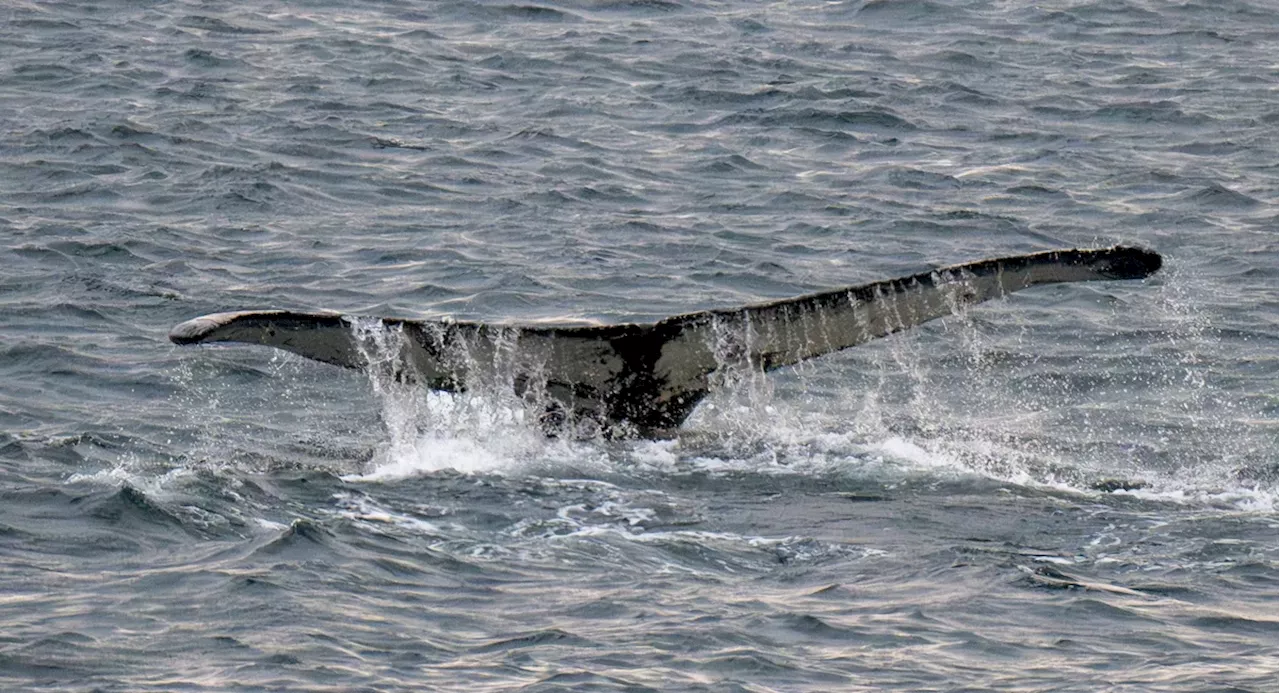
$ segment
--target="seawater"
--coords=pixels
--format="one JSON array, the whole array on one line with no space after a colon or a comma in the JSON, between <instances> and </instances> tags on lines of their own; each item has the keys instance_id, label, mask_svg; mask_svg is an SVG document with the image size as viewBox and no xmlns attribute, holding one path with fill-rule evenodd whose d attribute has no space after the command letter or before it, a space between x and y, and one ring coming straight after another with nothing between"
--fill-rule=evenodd
<instances>
[{"instance_id":1,"label":"seawater","mask_svg":"<svg viewBox=\"0 0 1280 693\"><path fill-rule=\"evenodd\" d=\"M882 2L747 4L651 0L609 2L21 3L0 7L0 658L4 690L199 691L279 690L782 691L876 690L1274 691L1277 679L1277 11L1261 2ZM1165 255L1165 269L1148 281L1041 287L913 331L761 377L731 372L670 441L547 439L499 382L454 396L249 346L174 348L165 337L174 323L215 310L274 308L492 322L645 321L878 280L981 257L1116 243L1147 245Z\"/></svg>"}]
</instances>

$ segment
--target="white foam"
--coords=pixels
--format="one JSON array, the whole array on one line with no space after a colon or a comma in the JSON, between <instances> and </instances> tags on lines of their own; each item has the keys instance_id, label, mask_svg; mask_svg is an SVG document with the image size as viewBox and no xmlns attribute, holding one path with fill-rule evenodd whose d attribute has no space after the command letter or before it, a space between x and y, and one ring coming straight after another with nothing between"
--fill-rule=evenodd
<instances>
[{"instance_id":1,"label":"white foam","mask_svg":"<svg viewBox=\"0 0 1280 693\"><path fill-rule=\"evenodd\" d=\"M168 498L173 495L167 491L170 487L194 476L196 471L187 467L172 467L160 474L156 474L156 463L149 464L134 455L124 455L111 468L89 473L74 473L68 476L66 480L69 484L86 483L108 487L119 487L126 484L135 488L150 496L158 498Z\"/></svg>"},{"instance_id":2,"label":"white foam","mask_svg":"<svg viewBox=\"0 0 1280 693\"><path fill-rule=\"evenodd\" d=\"M367 473L343 476L346 481L382 481L402 479L445 470L451 470L464 473L497 472L519 463L518 451L504 450L502 445L488 447L476 439L424 435L409 444L390 445L377 453L369 465L370 469Z\"/></svg>"},{"instance_id":3,"label":"white foam","mask_svg":"<svg viewBox=\"0 0 1280 693\"><path fill-rule=\"evenodd\" d=\"M254 518L254 522L261 528L274 532L280 532L288 529L288 525L262 518Z\"/></svg>"},{"instance_id":4,"label":"white foam","mask_svg":"<svg viewBox=\"0 0 1280 693\"><path fill-rule=\"evenodd\" d=\"M631 448L630 452L632 460L636 463L644 466L660 470L674 470L680 460L680 451L676 440L660 440L658 441L637 441Z\"/></svg>"},{"instance_id":5,"label":"white foam","mask_svg":"<svg viewBox=\"0 0 1280 693\"><path fill-rule=\"evenodd\" d=\"M390 511L377 505L367 497L344 493L334 495L340 509L339 515L348 519L396 526L404 528L419 534L438 536L442 534L441 527L415 516Z\"/></svg>"},{"instance_id":6,"label":"white foam","mask_svg":"<svg viewBox=\"0 0 1280 693\"><path fill-rule=\"evenodd\" d=\"M869 445L868 449L921 468L941 469L955 469L963 467L953 457L940 453L927 450L916 443L897 436L893 436L880 442Z\"/></svg>"},{"instance_id":7,"label":"white foam","mask_svg":"<svg viewBox=\"0 0 1280 693\"><path fill-rule=\"evenodd\" d=\"M1205 488L1193 486L1185 486L1174 480L1161 480L1144 488L1112 491L1116 495L1124 495L1142 499L1186 505L1203 505L1230 508L1243 512L1275 513L1280 507L1280 498L1275 487L1265 487L1260 485L1255 487L1221 488Z\"/></svg>"},{"instance_id":8,"label":"white foam","mask_svg":"<svg viewBox=\"0 0 1280 693\"><path fill-rule=\"evenodd\" d=\"M492 370L488 378L478 378L467 392L454 394L431 391L396 379L406 337L400 329L387 327L376 321L360 321L353 325L361 351L369 365L366 370L373 393L381 405L381 418L387 433L387 441L379 447L363 473L344 476L351 481L389 481L449 470L465 473L498 473L526 464L539 457L547 441L525 421L525 404L516 398L500 364L472 364L472 371ZM472 359L469 354L461 353L459 359Z\"/></svg>"},{"instance_id":9,"label":"white foam","mask_svg":"<svg viewBox=\"0 0 1280 693\"><path fill-rule=\"evenodd\" d=\"M565 470L585 468L602 469L609 467L607 452L598 441L576 441L546 437L541 430L529 424L508 409L501 412L502 404L486 404L480 396L470 395L471 401L459 403L454 396L432 393L416 418L401 417L395 425L405 427L393 432L389 423L389 440L380 445L362 472L343 476L348 481L391 481L447 471L469 474L505 474L537 471L550 466Z\"/></svg>"}]
</instances>

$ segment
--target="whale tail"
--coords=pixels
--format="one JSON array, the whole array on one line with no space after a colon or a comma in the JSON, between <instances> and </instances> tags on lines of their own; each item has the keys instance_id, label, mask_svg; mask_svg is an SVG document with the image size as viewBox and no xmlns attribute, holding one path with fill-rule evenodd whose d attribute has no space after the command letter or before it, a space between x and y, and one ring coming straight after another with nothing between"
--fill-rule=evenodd
<instances>
[{"instance_id":1,"label":"whale tail","mask_svg":"<svg viewBox=\"0 0 1280 693\"><path fill-rule=\"evenodd\" d=\"M370 362L360 330L372 324L403 333L396 359L402 374L437 390L460 391L485 368L501 360L507 365L516 394L523 396L535 388L545 394L547 428L554 430L568 421L592 421L609 434L655 435L678 427L711 388L711 374L729 362L767 371L874 340L959 311L965 307L1038 285L1065 282L1145 278L1161 268L1159 254L1140 248L1118 246L1110 248L1058 250L954 265L909 276L733 309L711 310L679 315L651 324L510 327L468 322L357 318L330 312L312 313L272 310L215 313L175 325L169 337L176 344L235 342L268 345L340 367L365 368Z\"/></svg>"}]
</instances>

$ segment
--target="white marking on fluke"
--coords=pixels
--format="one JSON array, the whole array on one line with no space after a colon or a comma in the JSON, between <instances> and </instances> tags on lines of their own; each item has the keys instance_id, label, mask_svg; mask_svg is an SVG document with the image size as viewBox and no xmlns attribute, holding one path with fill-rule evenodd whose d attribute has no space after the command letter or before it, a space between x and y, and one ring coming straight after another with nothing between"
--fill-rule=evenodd
<instances>
[{"instance_id":1,"label":"white marking on fluke","mask_svg":"<svg viewBox=\"0 0 1280 693\"><path fill-rule=\"evenodd\" d=\"M174 326L169 337L176 344L239 342L272 346L329 364L362 369L371 365L362 344L372 323L402 333L396 377L420 382L433 389L454 392L466 389L469 382L493 381L484 369L501 362L517 396L542 405L541 422L549 433L595 429L612 436L660 436L679 426L709 390L713 373L727 365L764 372L883 337L956 312L965 307L1037 285L1065 282L1146 278L1163 264L1159 254L1140 248L1118 246L1113 248L1060 250L960 264L905 277L738 308L687 313L649 324L500 326L471 322L352 317L332 312L305 313L280 310L240 311L205 315ZM726 363L724 351L732 351L732 363Z\"/></svg>"}]
</instances>

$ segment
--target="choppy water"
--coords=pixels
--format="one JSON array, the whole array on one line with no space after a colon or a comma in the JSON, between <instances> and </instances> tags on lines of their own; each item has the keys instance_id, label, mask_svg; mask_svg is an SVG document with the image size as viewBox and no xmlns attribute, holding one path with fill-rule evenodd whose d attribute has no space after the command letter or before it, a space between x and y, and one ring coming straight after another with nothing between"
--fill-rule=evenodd
<instances>
[{"instance_id":1,"label":"choppy water","mask_svg":"<svg viewBox=\"0 0 1280 693\"><path fill-rule=\"evenodd\" d=\"M541 2L245 4L212 2L7 3L0 11L0 687L9 690L705 690L1275 690L1277 676L1277 14L1273 3L1041 2L722 3L694 1ZM895 338L723 388L670 442L547 441L494 391L454 399L389 389L361 375L256 348L176 349L165 338L172 324L208 311L270 307L510 321L563 317L637 321L868 281L986 256L1119 241L1162 251L1167 269L1150 281L1043 288Z\"/></svg>"}]
</instances>

